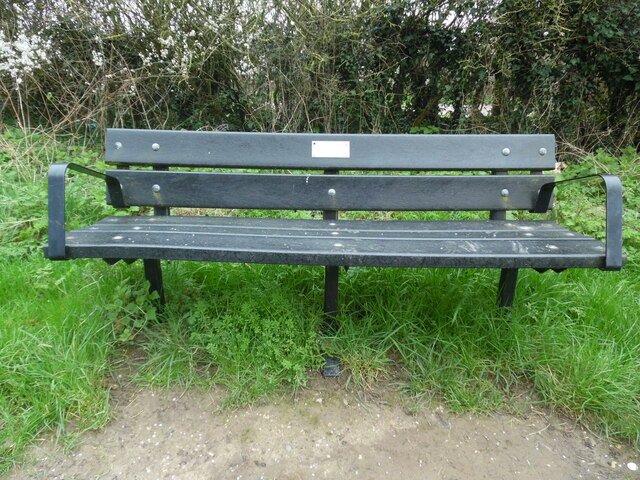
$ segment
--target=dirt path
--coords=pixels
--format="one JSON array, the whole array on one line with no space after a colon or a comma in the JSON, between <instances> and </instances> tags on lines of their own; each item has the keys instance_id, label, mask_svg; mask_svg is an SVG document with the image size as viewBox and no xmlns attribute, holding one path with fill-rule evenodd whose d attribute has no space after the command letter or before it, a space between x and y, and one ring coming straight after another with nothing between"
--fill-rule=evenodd
<instances>
[{"instance_id":1,"label":"dirt path","mask_svg":"<svg viewBox=\"0 0 640 480\"><path fill-rule=\"evenodd\" d=\"M381 387L374 392L356 394L348 392L337 380L315 378L308 389L296 396L233 411L216 412L223 397L220 392L199 393L190 391L183 394L125 388L115 392L114 418L104 430L84 435L82 444L67 456L46 442L32 452L33 463L13 472L8 479L78 479L139 480L172 479L188 480L211 479L310 479L314 478L471 479L639 479L639 473L629 470L627 462L640 463L631 452L602 442L569 422L533 411L519 418L507 415L477 416L454 416L441 407L412 415L402 406L400 398L391 388Z\"/></svg>"}]
</instances>

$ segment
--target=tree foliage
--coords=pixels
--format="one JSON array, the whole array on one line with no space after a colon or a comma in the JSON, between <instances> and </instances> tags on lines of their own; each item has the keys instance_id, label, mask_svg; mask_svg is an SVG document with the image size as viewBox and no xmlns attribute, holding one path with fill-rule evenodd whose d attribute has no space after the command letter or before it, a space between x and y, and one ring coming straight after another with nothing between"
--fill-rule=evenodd
<instances>
[{"instance_id":1,"label":"tree foliage","mask_svg":"<svg viewBox=\"0 0 640 480\"><path fill-rule=\"evenodd\" d=\"M252 3L238 0L15 0L0 7L0 97L4 119L26 126L41 124L66 131L99 131L108 126L276 131L355 132L401 132L430 128L438 131L555 132L562 139L581 148L637 146L640 126L640 7L638 1L618 0L264 0Z\"/></svg>"}]
</instances>

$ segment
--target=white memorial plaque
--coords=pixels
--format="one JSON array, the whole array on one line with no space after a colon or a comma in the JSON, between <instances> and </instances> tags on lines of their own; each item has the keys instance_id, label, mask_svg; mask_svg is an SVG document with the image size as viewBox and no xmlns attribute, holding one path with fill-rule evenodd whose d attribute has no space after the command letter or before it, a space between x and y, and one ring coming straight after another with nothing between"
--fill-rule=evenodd
<instances>
[{"instance_id":1,"label":"white memorial plaque","mask_svg":"<svg viewBox=\"0 0 640 480\"><path fill-rule=\"evenodd\" d=\"M312 141L312 158L350 158L350 141Z\"/></svg>"}]
</instances>

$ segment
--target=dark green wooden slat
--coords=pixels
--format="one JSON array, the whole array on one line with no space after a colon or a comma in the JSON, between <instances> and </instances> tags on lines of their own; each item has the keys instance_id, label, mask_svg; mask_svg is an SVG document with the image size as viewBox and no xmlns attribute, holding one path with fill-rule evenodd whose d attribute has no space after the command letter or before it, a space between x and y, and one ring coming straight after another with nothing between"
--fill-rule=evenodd
<instances>
[{"instance_id":1,"label":"dark green wooden slat","mask_svg":"<svg viewBox=\"0 0 640 480\"><path fill-rule=\"evenodd\" d=\"M118 129L107 129L105 159L108 163L121 164L210 167L264 168L364 170L545 170L555 167L555 141L553 135L394 135L288 134L224 132L200 132ZM338 145L333 155L341 158L326 156L314 156L314 142L348 142L348 149L344 149L344 143Z\"/></svg>"},{"instance_id":2,"label":"dark green wooden slat","mask_svg":"<svg viewBox=\"0 0 640 480\"><path fill-rule=\"evenodd\" d=\"M221 173L113 170L107 172L121 182L124 200L127 205L163 207L191 207L263 209L360 210L484 210L491 209L530 210L535 206L538 192L543 184L553 180L552 176L511 175L501 176L483 176L475 175L443 176L334 175L241 174Z\"/></svg>"},{"instance_id":3,"label":"dark green wooden slat","mask_svg":"<svg viewBox=\"0 0 640 480\"><path fill-rule=\"evenodd\" d=\"M202 235L261 236L338 238L381 239L400 239L410 241L416 239L444 239L448 238L463 239L494 240L514 239L527 240L543 238L547 239L570 240L591 240L590 237L559 229L521 229L517 228L509 230L446 230L420 229L416 226L407 226L406 229L386 230L346 228L341 226L317 229L311 227L305 228L291 227L281 224L277 227L247 226L239 227L220 225L214 221L209 225L196 225L176 223L164 224L154 223L145 225L133 224L108 224L104 223L95 225L89 228L95 231L116 234L145 234L176 233Z\"/></svg>"},{"instance_id":4,"label":"dark green wooden slat","mask_svg":"<svg viewBox=\"0 0 640 480\"><path fill-rule=\"evenodd\" d=\"M135 245L130 247L119 246L108 244L84 244L67 246L68 258L99 258L123 255L154 259L250 263L305 265L383 266L392 267L464 268L539 268L551 269L574 268L604 268L604 256L596 253L556 254L552 255L536 254L523 255L511 254L489 255L460 255L448 253L433 255L421 253L393 254L386 252L313 252L292 250L284 251L258 250L255 244L249 250L183 247L174 245L163 245L161 249L154 246Z\"/></svg>"},{"instance_id":5,"label":"dark green wooden slat","mask_svg":"<svg viewBox=\"0 0 640 480\"><path fill-rule=\"evenodd\" d=\"M284 231L293 234L319 235L334 232L356 232L360 235L377 235L388 236L407 235L422 236L426 238L445 237L453 232L459 235L505 238L514 237L529 237L590 239L590 237L571 231L553 222L541 220L535 221L499 221L477 220L453 221L393 221L343 220L331 221L302 219L257 218L245 217L177 216L166 218L146 216L118 216L106 218L88 228L95 230L109 230L118 231L160 229L173 229L188 232L206 231L212 228L222 233L226 232L249 233L254 230L263 231L268 234Z\"/></svg>"},{"instance_id":6,"label":"dark green wooden slat","mask_svg":"<svg viewBox=\"0 0 640 480\"><path fill-rule=\"evenodd\" d=\"M224 226L260 228L275 228L284 227L290 229L330 229L339 228L366 229L380 231L394 230L401 231L420 231L424 230L443 231L455 230L482 231L496 231L533 228L537 230L556 230L569 231L563 227L551 221L543 220L494 221L484 220L453 220L431 221L383 220L378 221L364 220L339 220L331 221L308 219L296 219L240 217L188 216L157 217L150 216L109 216L91 226L98 227L102 225L146 225L151 224L174 225L201 225L205 226L213 224Z\"/></svg>"},{"instance_id":7,"label":"dark green wooden slat","mask_svg":"<svg viewBox=\"0 0 640 480\"><path fill-rule=\"evenodd\" d=\"M158 232L120 232L90 231L72 231L67 237L67 245L90 243L129 246L144 245L161 249L168 246L238 250L246 251L253 250L288 251L329 252L342 251L363 253L372 252L400 255L411 253L427 255L452 254L463 255L501 255L506 254L529 255L566 254L603 252L600 242L593 240L557 239L500 239L460 240L452 237L441 239L427 239L415 238L411 240L394 238L364 238L337 236L333 237L252 234L246 235L234 235L202 234L164 231Z\"/></svg>"}]
</instances>

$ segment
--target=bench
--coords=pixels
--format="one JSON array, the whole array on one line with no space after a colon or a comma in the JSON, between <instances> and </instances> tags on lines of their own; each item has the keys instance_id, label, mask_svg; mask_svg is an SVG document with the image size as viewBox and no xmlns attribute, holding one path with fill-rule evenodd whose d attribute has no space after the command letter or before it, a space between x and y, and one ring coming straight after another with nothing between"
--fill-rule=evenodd
<instances>
[{"instance_id":1,"label":"bench","mask_svg":"<svg viewBox=\"0 0 640 480\"><path fill-rule=\"evenodd\" d=\"M101 173L70 163L54 164L49 171L49 240L43 251L49 259L101 258L110 261L143 259L146 280L165 302L160 261L173 260L310 265L325 266L325 317L329 323L337 316L339 267L357 266L441 268L499 268L498 306L509 307L514 300L518 270L524 268L559 271L569 268L621 269L625 260L622 251L622 186L617 176L597 175L606 187L606 243L566 229L549 220L506 220L509 209L542 213L551 208L553 188L563 183L542 172L555 168L555 141L553 135L362 135L202 132L111 129L107 130L105 161L115 168ZM153 216L110 216L91 226L65 233L65 177L70 170L104 179L108 203L119 208L134 206L154 207ZM490 211L486 220L425 221L339 220L339 211ZM322 220L169 215L171 207L190 208L309 210L323 212ZM283 173L264 173L273 169Z\"/></svg>"}]
</instances>

